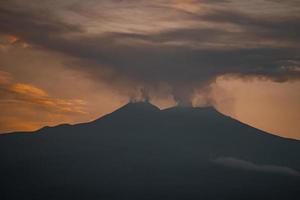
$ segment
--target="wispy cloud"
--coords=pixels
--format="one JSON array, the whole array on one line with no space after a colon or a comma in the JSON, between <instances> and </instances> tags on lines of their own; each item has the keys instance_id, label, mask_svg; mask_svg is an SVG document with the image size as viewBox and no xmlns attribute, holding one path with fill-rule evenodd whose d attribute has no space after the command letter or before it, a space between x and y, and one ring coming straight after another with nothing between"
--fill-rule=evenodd
<instances>
[{"instance_id":1,"label":"wispy cloud","mask_svg":"<svg viewBox=\"0 0 300 200\"><path fill-rule=\"evenodd\" d=\"M33 85L29 84L15 82L10 74L4 71L0 71L0 107L2 114L0 118L0 128L1 132L7 130L14 130L19 128L17 127L21 127L26 130L40 127L43 123L42 119L48 123L54 120L60 120L64 117L66 122L66 118L71 115L86 115L87 113L85 110L85 101L78 99L65 99L52 97L44 90ZM40 121L35 119L38 115L42 115ZM25 119L24 116L28 116Z\"/></svg>"},{"instance_id":2,"label":"wispy cloud","mask_svg":"<svg viewBox=\"0 0 300 200\"><path fill-rule=\"evenodd\" d=\"M0 104L6 103L5 104L9 103L13 104L20 101L34 105L51 112L57 112L76 113L85 114L84 109L84 101L77 99L62 99L50 97L47 92L39 88L29 84L19 83L0 83L1 96L0 100Z\"/></svg>"},{"instance_id":3,"label":"wispy cloud","mask_svg":"<svg viewBox=\"0 0 300 200\"><path fill-rule=\"evenodd\" d=\"M275 173L287 175L296 176L300 176L300 172L288 167L275 165L265 165L257 164L252 162L239 159L231 157L221 157L213 160L214 163L222 165L226 167L236 168L236 169L253 171L271 173Z\"/></svg>"}]
</instances>

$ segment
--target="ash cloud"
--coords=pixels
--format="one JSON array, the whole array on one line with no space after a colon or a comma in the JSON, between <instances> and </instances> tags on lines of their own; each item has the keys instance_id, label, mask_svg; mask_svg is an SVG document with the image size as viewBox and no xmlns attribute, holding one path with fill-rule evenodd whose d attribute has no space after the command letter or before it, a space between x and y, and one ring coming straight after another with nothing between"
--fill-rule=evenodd
<instances>
[{"instance_id":1,"label":"ash cloud","mask_svg":"<svg viewBox=\"0 0 300 200\"><path fill-rule=\"evenodd\" d=\"M295 13L289 14L288 10L281 16L272 15L267 18L260 13L256 14L249 14L246 7L245 12L228 7L214 6L218 3L234 3L234 1L213 1L214 3L201 2L208 6L208 12L201 13L197 11L193 12L175 8L172 1L166 1L163 5L155 1L150 5L143 3L133 5L132 2L123 2L119 5L117 0L112 2L106 1L106 5L115 4L122 7L129 3L129 13L124 12L124 25L122 21L122 17L113 15L113 10L101 10L104 22L116 27L116 31L105 30L106 26L92 27L87 28L102 29L95 33L88 33L86 25L89 21L82 21L81 13L67 9L73 6L73 1L63 1L69 6L56 5L55 11L44 9L43 4L26 8L26 5L11 1L9 4L0 4L0 19L1 33L14 35L37 48L41 48L51 51L59 52L77 59L80 63L79 70L90 71L95 79L100 77L121 90L132 87L139 98L148 100L153 92L153 88L162 83L169 85L171 94L180 105L190 105L196 90L210 84L220 75L229 75L243 77L256 77L281 82L300 79L300 71L289 69L297 68L294 63L300 63L300 57L298 53L300 49L299 42L300 28L299 23L300 15ZM138 16L130 16L130 11L141 10L146 13L153 7L158 8L163 19L162 23L173 23L175 28L162 27L157 31L149 31L147 24L153 18L137 19ZM137 30L144 27L145 31L125 31L126 25L131 26L135 25ZM68 16L71 12L81 20L68 20L61 16ZM165 16L163 11L167 12L176 10L176 21L171 16ZM98 76L102 71L110 71L108 76ZM187 27L181 24L192 21L195 25ZM83 5L89 9L88 3L75 6L79 7ZM89 17L91 21L96 22L97 18ZM197 25L197 23L204 23L209 25L203 26ZM125 21L126 14L131 21ZM23 6L23 9L14 9ZM148 88L152 88L150 93Z\"/></svg>"}]
</instances>

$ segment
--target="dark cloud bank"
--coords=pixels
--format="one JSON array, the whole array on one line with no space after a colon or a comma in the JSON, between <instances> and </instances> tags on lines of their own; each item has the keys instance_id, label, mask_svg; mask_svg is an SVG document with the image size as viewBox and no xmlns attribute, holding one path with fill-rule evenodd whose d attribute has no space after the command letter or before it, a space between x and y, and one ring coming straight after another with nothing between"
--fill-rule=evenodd
<instances>
[{"instance_id":1,"label":"dark cloud bank","mask_svg":"<svg viewBox=\"0 0 300 200\"><path fill-rule=\"evenodd\" d=\"M274 16L267 18L260 16L248 14L228 8L212 7L210 12L200 14L196 13L182 13L185 19L213 24L210 28L198 26L186 28L176 28L152 33L124 32L105 32L98 34L87 34L83 27L75 21L71 24L62 20L51 10L44 9L42 2L39 9L18 9L12 1L8 4L0 3L0 19L1 33L14 35L36 47L58 52L76 58L77 62L65 65L76 66L81 70L91 72L96 79L106 80L118 88L122 88L139 86L144 88L142 94L153 91L162 84L169 85L168 90L180 104L188 104L196 90L212 82L220 75L262 78L280 82L300 79L300 47L299 43L300 27L300 15L296 13L279 17ZM229 25L236 27L238 31L228 28L217 27L218 24ZM225 3L229 1L214 1L214 3L221 2ZM103 71L110 71L104 75Z\"/></svg>"}]
</instances>

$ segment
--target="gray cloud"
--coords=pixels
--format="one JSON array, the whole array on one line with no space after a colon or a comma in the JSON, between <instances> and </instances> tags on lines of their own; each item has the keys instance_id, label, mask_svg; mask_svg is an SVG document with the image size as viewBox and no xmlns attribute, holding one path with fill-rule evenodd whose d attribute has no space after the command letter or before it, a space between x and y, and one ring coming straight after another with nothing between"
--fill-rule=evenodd
<instances>
[{"instance_id":1,"label":"gray cloud","mask_svg":"<svg viewBox=\"0 0 300 200\"><path fill-rule=\"evenodd\" d=\"M216 9L211 13L203 16L199 16L200 19L211 21L236 24L240 26L253 35L257 34L258 36L266 38L271 37L275 39L280 39L295 40L299 41L299 37L297 37L300 31L300 26L299 24L300 16L281 16L277 17L275 16L269 17L265 16L255 16L238 11L225 9Z\"/></svg>"},{"instance_id":2,"label":"gray cloud","mask_svg":"<svg viewBox=\"0 0 300 200\"><path fill-rule=\"evenodd\" d=\"M293 176L300 176L300 172L297 171L288 167L275 165L261 165L257 164L247 161L235 158L229 157L221 157L214 160L213 161L214 163L222 165L228 167L235 168L243 170L255 171L262 172L271 173L275 173Z\"/></svg>"},{"instance_id":3,"label":"gray cloud","mask_svg":"<svg viewBox=\"0 0 300 200\"><path fill-rule=\"evenodd\" d=\"M134 83L144 86L146 91L154 88L161 83L169 83L175 99L186 104L196 89L214 80L217 76L227 74L245 77L252 77L265 78L279 82L299 79L300 74L299 70L290 70L298 67L293 63L299 63L300 57L298 53L300 49L299 44L300 27L299 23L300 15L289 15L287 10L284 16L273 16L266 18L261 15L253 15L225 7L221 8L212 6L207 13L175 12L176 18L164 17L164 22L175 23L181 18L187 22L192 21L193 25L189 27L177 27L184 22L179 21L174 28L166 28L162 30L150 32L134 31L136 17L132 16L127 17L134 21L123 21L133 27L131 32L124 31L121 24L116 24L114 16L105 15L106 9L100 16L102 20L111 22L110 26L116 26L119 30L114 32L102 30L104 26L100 26L101 32L91 34L84 28L90 19L84 23L75 21L66 20L56 13L71 14L57 5L54 11L44 9L43 4L25 9L15 9L13 2L10 6L0 4L0 19L1 33L15 35L21 39L40 48L63 53L78 59L79 70L91 71L95 78L104 78L93 72L104 70L111 70L110 76L103 77L109 81L118 79L122 80L127 79ZM156 14L162 13L164 9L172 9L157 3ZM126 1L122 1L120 5L128 9L137 9L126 6ZM76 4L76 9L71 12L77 16L78 7L84 4ZM209 25L203 27L196 23L205 23ZM117 16L117 22L122 21L122 16ZM144 12L149 11L147 5ZM228 1L212 1L215 2L230 2ZM73 7L68 4L68 8Z\"/></svg>"}]
</instances>

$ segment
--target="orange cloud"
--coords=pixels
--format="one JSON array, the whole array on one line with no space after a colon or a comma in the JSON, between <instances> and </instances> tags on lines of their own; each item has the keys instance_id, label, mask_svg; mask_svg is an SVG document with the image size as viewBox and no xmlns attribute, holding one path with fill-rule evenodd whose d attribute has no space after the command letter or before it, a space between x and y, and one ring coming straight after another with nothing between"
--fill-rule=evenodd
<instances>
[{"instance_id":1,"label":"orange cloud","mask_svg":"<svg viewBox=\"0 0 300 200\"><path fill-rule=\"evenodd\" d=\"M1 71L0 69L0 84L4 84L10 82L11 78L10 74L4 71Z\"/></svg>"},{"instance_id":2,"label":"orange cloud","mask_svg":"<svg viewBox=\"0 0 300 200\"><path fill-rule=\"evenodd\" d=\"M20 101L36 105L46 110L51 111L67 113L77 113L84 114L86 113L83 108L85 104L84 100L76 99L63 99L50 97L47 92L42 89L30 84L19 83L15 83L11 82L10 74L5 72L0 71L0 88L2 89L2 93L0 100L1 101L9 102L13 102Z\"/></svg>"},{"instance_id":3,"label":"orange cloud","mask_svg":"<svg viewBox=\"0 0 300 200\"><path fill-rule=\"evenodd\" d=\"M48 96L46 92L43 90L31 85L27 84L17 83L18 84L13 84L10 86L10 90L19 94L32 95L30 96L44 97Z\"/></svg>"},{"instance_id":4,"label":"orange cloud","mask_svg":"<svg viewBox=\"0 0 300 200\"><path fill-rule=\"evenodd\" d=\"M16 37L17 36L11 35L6 35L5 37L6 41L12 44L18 41L20 39Z\"/></svg>"},{"instance_id":5,"label":"orange cloud","mask_svg":"<svg viewBox=\"0 0 300 200\"><path fill-rule=\"evenodd\" d=\"M65 99L52 97L44 90L31 84L19 83L14 83L9 73L0 70L0 109L3 113L0 117L0 131L3 132L17 130L33 130L46 125L53 125L64 122L71 122L75 115L79 116L88 114L85 110L85 101L78 99Z\"/></svg>"},{"instance_id":6,"label":"orange cloud","mask_svg":"<svg viewBox=\"0 0 300 200\"><path fill-rule=\"evenodd\" d=\"M53 98L48 95L45 91L32 85L20 83L15 83L17 84L12 84L7 87L8 91L14 93L13 99L16 100L26 102L40 107L40 109L44 109L49 111L50 112L70 113L85 114L87 114L86 113L83 108L85 104L82 100L74 99L67 99Z\"/></svg>"},{"instance_id":7,"label":"orange cloud","mask_svg":"<svg viewBox=\"0 0 300 200\"><path fill-rule=\"evenodd\" d=\"M1 35L0 33L0 50L6 50L10 47L12 46L22 48L27 48L31 46L26 42L17 37L18 36L12 35Z\"/></svg>"}]
</instances>

